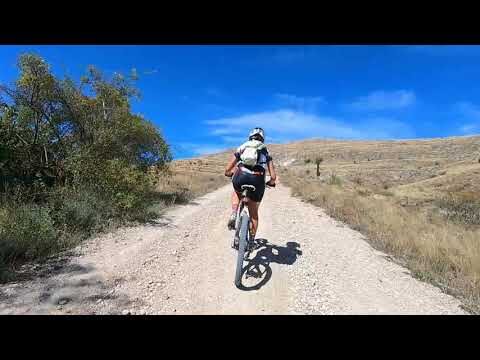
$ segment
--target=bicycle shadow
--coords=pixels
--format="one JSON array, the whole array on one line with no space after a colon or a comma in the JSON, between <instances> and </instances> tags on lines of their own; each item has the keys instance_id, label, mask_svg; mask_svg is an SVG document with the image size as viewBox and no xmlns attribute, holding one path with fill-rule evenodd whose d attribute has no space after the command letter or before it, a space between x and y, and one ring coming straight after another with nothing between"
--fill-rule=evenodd
<instances>
[{"instance_id":1,"label":"bicycle shadow","mask_svg":"<svg viewBox=\"0 0 480 360\"><path fill-rule=\"evenodd\" d=\"M279 246L268 243L268 239L255 239L254 250L249 255L248 263L242 270L242 280L250 278L261 279L259 282L251 286L245 286L243 280L239 289L246 291L258 290L266 284L271 279L272 271L270 264L274 263L282 265L293 265L297 259L297 257L302 255L302 251L300 249L300 244L296 242L287 242L285 246ZM252 254L256 255L251 260L250 257Z\"/></svg>"}]
</instances>

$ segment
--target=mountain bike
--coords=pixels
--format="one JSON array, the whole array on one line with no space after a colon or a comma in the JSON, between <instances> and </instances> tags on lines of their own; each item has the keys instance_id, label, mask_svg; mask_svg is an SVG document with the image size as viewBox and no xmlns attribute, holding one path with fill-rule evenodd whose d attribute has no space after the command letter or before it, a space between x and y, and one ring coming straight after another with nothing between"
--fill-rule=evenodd
<instances>
[{"instance_id":1,"label":"mountain bike","mask_svg":"<svg viewBox=\"0 0 480 360\"><path fill-rule=\"evenodd\" d=\"M232 245L232 247L238 250L235 278L235 284L239 289L241 286L241 280L244 261L248 260L248 258L255 245L250 233L250 225L251 223L248 211L248 206L244 206L249 202L249 191L253 192L257 189L252 185L242 185L241 188L242 192L240 198L240 203L237 212L235 227L235 233ZM270 186L266 187L273 187L276 185Z\"/></svg>"}]
</instances>

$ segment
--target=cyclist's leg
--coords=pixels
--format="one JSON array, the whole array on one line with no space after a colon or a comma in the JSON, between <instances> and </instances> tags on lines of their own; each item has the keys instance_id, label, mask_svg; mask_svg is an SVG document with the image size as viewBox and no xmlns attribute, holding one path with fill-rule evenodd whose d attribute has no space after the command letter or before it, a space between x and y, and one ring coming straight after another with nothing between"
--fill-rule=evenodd
<instances>
[{"instance_id":1,"label":"cyclist's leg","mask_svg":"<svg viewBox=\"0 0 480 360\"><path fill-rule=\"evenodd\" d=\"M250 193L249 210L250 215L252 220L252 226L251 233L254 238L257 231L259 221L258 210L264 194L265 188L264 176L254 176L252 179L252 183L256 189L253 193Z\"/></svg>"},{"instance_id":2,"label":"cyclist's leg","mask_svg":"<svg viewBox=\"0 0 480 360\"><path fill-rule=\"evenodd\" d=\"M231 199L232 209L232 213L236 213L237 212L240 200L239 194L234 189L232 192Z\"/></svg>"},{"instance_id":3,"label":"cyclist's leg","mask_svg":"<svg viewBox=\"0 0 480 360\"><path fill-rule=\"evenodd\" d=\"M259 220L259 216L258 211L260 203L261 202L256 202L252 200L249 200L247 204L251 221L251 235L254 239L258 228Z\"/></svg>"},{"instance_id":4,"label":"cyclist's leg","mask_svg":"<svg viewBox=\"0 0 480 360\"><path fill-rule=\"evenodd\" d=\"M231 207L232 211L229 219L227 225L229 229L234 229L236 220L237 212L239 206L240 200L240 196L239 192L241 189L242 182L241 175L236 171L232 179L233 191L232 190L231 201Z\"/></svg>"}]
</instances>

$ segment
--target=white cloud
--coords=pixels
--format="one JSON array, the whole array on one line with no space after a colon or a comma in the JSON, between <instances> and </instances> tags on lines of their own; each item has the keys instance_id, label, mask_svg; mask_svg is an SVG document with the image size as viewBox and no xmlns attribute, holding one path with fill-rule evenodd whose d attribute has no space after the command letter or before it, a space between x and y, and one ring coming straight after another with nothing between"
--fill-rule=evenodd
<instances>
[{"instance_id":1,"label":"white cloud","mask_svg":"<svg viewBox=\"0 0 480 360\"><path fill-rule=\"evenodd\" d=\"M144 75L152 75L158 73L158 69L154 69L152 70L148 70L143 72Z\"/></svg>"},{"instance_id":2,"label":"white cloud","mask_svg":"<svg viewBox=\"0 0 480 360\"><path fill-rule=\"evenodd\" d=\"M259 64L270 66L274 65L285 66L301 63L307 60L315 59L320 53L321 46L315 45L309 45L305 46L301 45L295 45L289 46L284 45L271 48L269 47L264 49L258 57L251 58L244 61L248 64L258 65Z\"/></svg>"},{"instance_id":3,"label":"white cloud","mask_svg":"<svg viewBox=\"0 0 480 360\"><path fill-rule=\"evenodd\" d=\"M464 102L459 102L455 104L455 108L462 118L464 124L459 129L461 133L465 134L469 134L476 133L480 132L480 107L466 101L462 101Z\"/></svg>"},{"instance_id":4,"label":"white cloud","mask_svg":"<svg viewBox=\"0 0 480 360\"><path fill-rule=\"evenodd\" d=\"M372 92L366 96L357 98L354 102L350 104L350 107L356 110L368 111L377 110L399 109L414 105L416 98L414 91L401 90L388 92L388 91L379 90Z\"/></svg>"},{"instance_id":5,"label":"white cloud","mask_svg":"<svg viewBox=\"0 0 480 360\"><path fill-rule=\"evenodd\" d=\"M248 140L246 135L244 136L221 136L220 139L223 143L227 144L231 144L236 145L240 144Z\"/></svg>"},{"instance_id":6,"label":"white cloud","mask_svg":"<svg viewBox=\"0 0 480 360\"><path fill-rule=\"evenodd\" d=\"M385 139L390 138L413 137L413 133L408 125L388 118L371 118L355 124L349 124L343 121L331 117L319 116L298 111L286 110L278 110L278 111L254 113L236 117L216 119L205 122L210 128L210 135L235 136L246 136L251 128L261 125L265 130L268 143L273 139L277 142L283 142L315 137L353 139Z\"/></svg>"},{"instance_id":7,"label":"white cloud","mask_svg":"<svg viewBox=\"0 0 480 360\"><path fill-rule=\"evenodd\" d=\"M320 104L325 104L326 100L322 97L319 96L315 97L304 97L298 96L291 94L276 94L275 97L276 98L287 105L291 105L297 109L302 110L313 111Z\"/></svg>"},{"instance_id":8,"label":"white cloud","mask_svg":"<svg viewBox=\"0 0 480 360\"><path fill-rule=\"evenodd\" d=\"M455 105L457 109L463 116L472 120L480 121L480 107L477 106L469 102L463 101L465 102L459 102Z\"/></svg>"},{"instance_id":9,"label":"white cloud","mask_svg":"<svg viewBox=\"0 0 480 360\"><path fill-rule=\"evenodd\" d=\"M195 156L198 156L219 153L229 149L229 145L208 144L188 143L184 143L186 142L175 145L183 152L187 152L191 153Z\"/></svg>"},{"instance_id":10,"label":"white cloud","mask_svg":"<svg viewBox=\"0 0 480 360\"><path fill-rule=\"evenodd\" d=\"M480 126L477 124L466 124L460 127L460 131L464 134L470 134L475 133L480 131Z\"/></svg>"}]
</instances>

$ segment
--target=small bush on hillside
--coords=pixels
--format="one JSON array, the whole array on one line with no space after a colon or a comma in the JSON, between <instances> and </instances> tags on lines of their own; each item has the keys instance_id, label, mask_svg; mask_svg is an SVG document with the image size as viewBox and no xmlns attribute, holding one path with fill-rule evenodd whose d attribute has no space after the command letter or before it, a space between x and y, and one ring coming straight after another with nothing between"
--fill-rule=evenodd
<instances>
[{"instance_id":1,"label":"small bush on hillside","mask_svg":"<svg viewBox=\"0 0 480 360\"><path fill-rule=\"evenodd\" d=\"M94 230L101 228L101 224L106 220L113 217L114 211L113 204L99 194L85 188L76 190L66 188L62 188L53 193L49 203L52 210L52 216L56 226L65 233L82 233L87 236L91 234Z\"/></svg>"},{"instance_id":2,"label":"small bush on hillside","mask_svg":"<svg viewBox=\"0 0 480 360\"><path fill-rule=\"evenodd\" d=\"M306 171L306 175L309 175L310 174L310 170L307 169Z\"/></svg>"},{"instance_id":3,"label":"small bush on hillside","mask_svg":"<svg viewBox=\"0 0 480 360\"><path fill-rule=\"evenodd\" d=\"M340 177L335 174L331 174L330 179L329 177L328 183L329 185L333 185L340 186L342 183L342 181Z\"/></svg>"},{"instance_id":4,"label":"small bush on hillside","mask_svg":"<svg viewBox=\"0 0 480 360\"><path fill-rule=\"evenodd\" d=\"M353 182L358 185L362 185L363 184L363 180L360 176L356 176L355 178L354 176Z\"/></svg>"},{"instance_id":5,"label":"small bush on hillside","mask_svg":"<svg viewBox=\"0 0 480 360\"><path fill-rule=\"evenodd\" d=\"M449 220L459 223L467 225L480 225L480 201L472 199L466 199L459 197L452 196L449 196L437 201L437 206L442 209L445 217Z\"/></svg>"},{"instance_id":6,"label":"small bush on hillside","mask_svg":"<svg viewBox=\"0 0 480 360\"><path fill-rule=\"evenodd\" d=\"M309 158L308 158L304 160L305 164L307 164L311 163L311 159Z\"/></svg>"},{"instance_id":7,"label":"small bush on hillside","mask_svg":"<svg viewBox=\"0 0 480 360\"><path fill-rule=\"evenodd\" d=\"M57 234L48 208L30 204L11 204L1 210L0 219L0 264L12 264L19 260L31 260L37 258L43 258L58 248Z\"/></svg>"}]
</instances>

